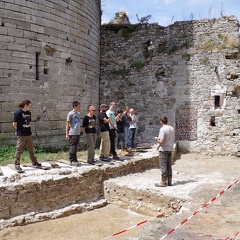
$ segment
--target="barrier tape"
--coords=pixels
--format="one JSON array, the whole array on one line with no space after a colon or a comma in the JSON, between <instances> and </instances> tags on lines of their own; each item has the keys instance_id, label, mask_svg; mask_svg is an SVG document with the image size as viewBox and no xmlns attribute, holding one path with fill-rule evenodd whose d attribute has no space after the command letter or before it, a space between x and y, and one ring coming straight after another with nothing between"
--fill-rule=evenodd
<instances>
[{"instance_id":1,"label":"barrier tape","mask_svg":"<svg viewBox=\"0 0 240 240\"><path fill-rule=\"evenodd\" d=\"M240 240L239 238L235 238L239 233L239 231L235 233L234 234L231 238L230 236L226 238L217 238L211 235L198 235L202 237L203 236L204 238L204 236L212 238L210 239L221 240Z\"/></svg>"},{"instance_id":2,"label":"barrier tape","mask_svg":"<svg viewBox=\"0 0 240 240\"><path fill-rule=\"evenodd\" d=\"M196 211L190 216L184 220L178 225L174 228L172 229L162 237L159 239L161 240L165 238L171 234L177 229L188 221L194 216L198 214L201 210L205 208L210 204L213 202L219 197L225 193L225 191L229 190L229 189L239 181L239 178L237 179L231 184L226 188L219 193L218 195L213 198L207 203L203 204L201 208L200 208Z\"/></svg>"},{"instance_id":3,"label":"barrier tape","mask_svg":"<svg viewBox=\"0 0 240 240\"><path fill-rule=\"evenodd\" d=\"M207 195L204 193L203 194L194 196L194 199L197 199L200 200L195 202L200 202L202 197L204 197L205 199L206 196L214 192L213 188L212 190L210 190L207 194ZM177 210L181 208L182 206L190 203L194 203L195 201L192 199L190 199L185 202L183 203L185 204L180 205ZM223 186L222 185L217 188L220 189L223 187ZM227 185L231 183L231 181L230 181L226 183L228 184ZM232 180L232 181L236 181L234 180L236 179Z\"/></svg>"},{"instance_id":4,"label":"barrier tape","mask_svg":"<svg viewBox=\"0 0 240 240\"><path fill-rule=\"evenodd\" d=\"M160 213L158 214L154 217L148 220L143 220L145 221L140 222L133 226L126 229L113 234L110 236L106 237L100 240L105 240L113 237L123 233L130 230L143 224L153 219L161 217L165 215L165 211L164 213Z\"/></svg>"},{"instance_id":5,"label":"barrier tape","mask_svg":"<svg viewBox=\"0 0 240 240\"><path fill-rule=\"evenodd\" d=\"M202 206L199 210L195 211L192 215L187 218L174 228L172 229L166 234L162 237L159 239L161 240L167 237L182 225L184 224L194 216L198 214L201 210L205 208L210 204L215 201L219 197L222 195L234 185L239 181L240 177L238 179L234 180L235 181L226 188L220 192L217 196L213 198L207 203L203 205ZM106 240L113 237L126 232L147 222L153 219L158 218L165 215L165 213L162 213L158 214L154 217L148 220L145 220L135 225L124 230L120 231L102 239L100 240ZM229 237L221 239L219 239L215 238L210 235L203 235L206 236L212 237L212 239L221 240L240 240L240 239L236 239L235 236L237 236L239 232L238 232L232 237L234 238Z\"/></svg>"}]
</instances>

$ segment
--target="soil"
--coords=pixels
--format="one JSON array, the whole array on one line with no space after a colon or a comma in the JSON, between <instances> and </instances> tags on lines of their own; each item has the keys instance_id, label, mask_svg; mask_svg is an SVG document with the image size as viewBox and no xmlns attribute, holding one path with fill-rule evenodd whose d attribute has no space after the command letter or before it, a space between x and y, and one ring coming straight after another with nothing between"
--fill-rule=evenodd
<instances>
[{"instance_id":1,"label":"soil","mask_svg":"<svg viewBox=\"0 0 240 240\"><path fill-rule=\"evenodd\" d=\"M208 156L196 154L184 154L177 160L173 166L173 187L160 188L156 189L167 195L172 193L176 197L186 200L173 203L170 207L172 214L167 213L161 218L154 218L149 216L138 214L111 204L103 208L81 214L73 215L65 218L18 227L11 228L0 231L0 239L5 240L38 240L42 239L61 240L69 239L76 240L100 240L120 231L124 230L133 226L133 228L112 238L116 240L144 240L169 239L173 240L188 239L240 239L240 214L240 186L239 182L240 170L240 158L227 156ZM154 185L159 179L156 178L155 171L160 175L159 170L155 169L146 173L147 177L151 172L152 178L148 176L148 180L144 179L143 184ZM142 226L135 226L138 223L147 220ZM138 178L144 177L143 173L139 173ZM210 204L205 207L202 205L206 203Z\"/></svg>"}]
</instances>

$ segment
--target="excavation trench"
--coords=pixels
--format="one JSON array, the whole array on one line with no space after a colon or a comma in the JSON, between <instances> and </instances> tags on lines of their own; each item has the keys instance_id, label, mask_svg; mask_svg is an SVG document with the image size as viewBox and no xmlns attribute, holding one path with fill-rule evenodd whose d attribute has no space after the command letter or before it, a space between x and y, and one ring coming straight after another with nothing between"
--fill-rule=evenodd
<instances>
[{"instance_id":1,"label":"excavation trench","mask_svg":"<svg viewBox=\"0 0 240 240\"><path fill-rule=\"evenodd\" d=\"M150 205L151 194L141 190L137 192L126 187L120 187L108 181L125 175L140 173L149 169L158 168L159 163L155 147L147 150L139 149L139 151L135 151L134 156L126 157L124 161L116 161L113 163L105 163L101 166L94 166L83 163L81 167L72 167L60 160L58 164L61 168L45 170L28 167L24 168L25 173L19 174L5 166L1 168L3 175L1 176L0 195L1 200L0 209L1 229L11 226L23 225L34 222L62 217L77 213L84 212L104 206L110 203L119 203L119 205L129 209L135 210L145 214L152 214L156 212L158 208L156 199ZM130 201L125 197L129 194L129 198L137 199L143 203L141 208L139 204L135 209L136 201L131 201L127 206L126 201ZM42 163L46 167L48 163ZM119 194L126 198L120 198Z\"/></svg>"},{"instance_id":2,"label":"excavation trench","mask_svg":"<svg viewBox=\"0 0 240 240\"><path fill-rule=\"evenodd\" d=\"M86 164L79 168L71 167L63 164L60 169L26 171L25 175L12 174L6 175L6 170L2 169L4 174L1 178L1 212L0 220L2 231L0 231L0 239L7 240L17 239L21 240L56 239L86 239L91 240L101 239L128 228L132 230L124 232L113 239L139 239L130 236L142 234L147 239L157 239L179 223L193 211L197 209L213 197L227 184L239 173L238 158L223 159L223 157L210 158L194 155L183 155L173 166L173 186L164 188L155 187L155 183L160 180L160 174L158 158L158 154L155 147L146 151L140 152L122 162L116 162L112 165L105 164L101 167L91 166ZM183 232L184 239L199 239L195 237L196 231L206 233L204 227L212 225L205 222L215 218L221 213L229 215L231 226L225 223L221 226L216 226L216 223L221 223L218 219L213 227L216 232L222 231L221 236L233 232L239 225L238 214L234 209L240 209L238 202L234 203L239 197L237 188L235 195L231 195L231 202L226 194L226 203L223 209L221 204L217 205L217 210L211 216L200 213L198 217L203 224L198 221L191 220L187 232ZM140 222L146 222L140 226L130 228ZM161 218L155 218L156 214L163 214ZM173 237L170 239L178 239Z\"/></svg>"}]
</instances>

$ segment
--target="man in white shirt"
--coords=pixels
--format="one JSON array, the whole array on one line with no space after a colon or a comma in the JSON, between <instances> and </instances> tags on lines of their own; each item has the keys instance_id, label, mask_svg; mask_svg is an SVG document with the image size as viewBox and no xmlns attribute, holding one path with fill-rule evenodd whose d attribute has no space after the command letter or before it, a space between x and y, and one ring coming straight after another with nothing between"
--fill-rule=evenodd
<instances>
[{"instance_id":1,"label":"man in white shirt","mask_svg":"<svg viewBox=\"0 0 240 240\"><path fill-rule=\"evenodd\" d=\"M160 125L162 125L161 129L160 127L159 135L156 139L156 141L160 144L159 149L159 155L160 167L162 174L162 179L160 183L161 184L155 184L155 186L160 187L172 186L172 153L174 145L174 141L175 135L174 130L172 126L168 125L168 120L166 116L160 118Z\"/></svg>"},{"instance_id":2,"label":"man in white shirt","mask_svg":"<svg viewBox=\"0 0 240 240\"><path fill-rule=\"evenodd\" d=\"M111 102L110 105L109 109L107 110L106 115L109 117L110 121L109 125L110 129L109 131L110 141L110 152L113 156L114 161L115 160L118 160L119 158L117 155L115 148L115 139L116 135L117 127L115 116L115 102Z\"/></svg>"}]
</instances>

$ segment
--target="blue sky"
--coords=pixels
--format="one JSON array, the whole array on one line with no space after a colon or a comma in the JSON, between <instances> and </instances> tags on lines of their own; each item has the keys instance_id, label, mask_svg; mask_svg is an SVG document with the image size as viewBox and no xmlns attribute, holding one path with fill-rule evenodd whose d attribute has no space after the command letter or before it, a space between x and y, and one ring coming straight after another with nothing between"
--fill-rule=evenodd
<instances>
[{"instance_id":1,"label":"blue sky","mask_svg":"<svg viewBox=\"0 0 240 240\"><path fill-rule=\"evenodd\" d=\"M221 15L226 16L235 15L240 21L240 0L102 0L102 8L103 12L102 19L102 23L107 23L114 18L116 12L122 9L124 9L127 13L132 24L138 23L136 15L137 13L140 18L151 14L152 16L148 23L157 23L163 26L167 26L174 23L176 21L187 21L193 19L215 18L219 18Z\"/></svg>"}]
</instances>

